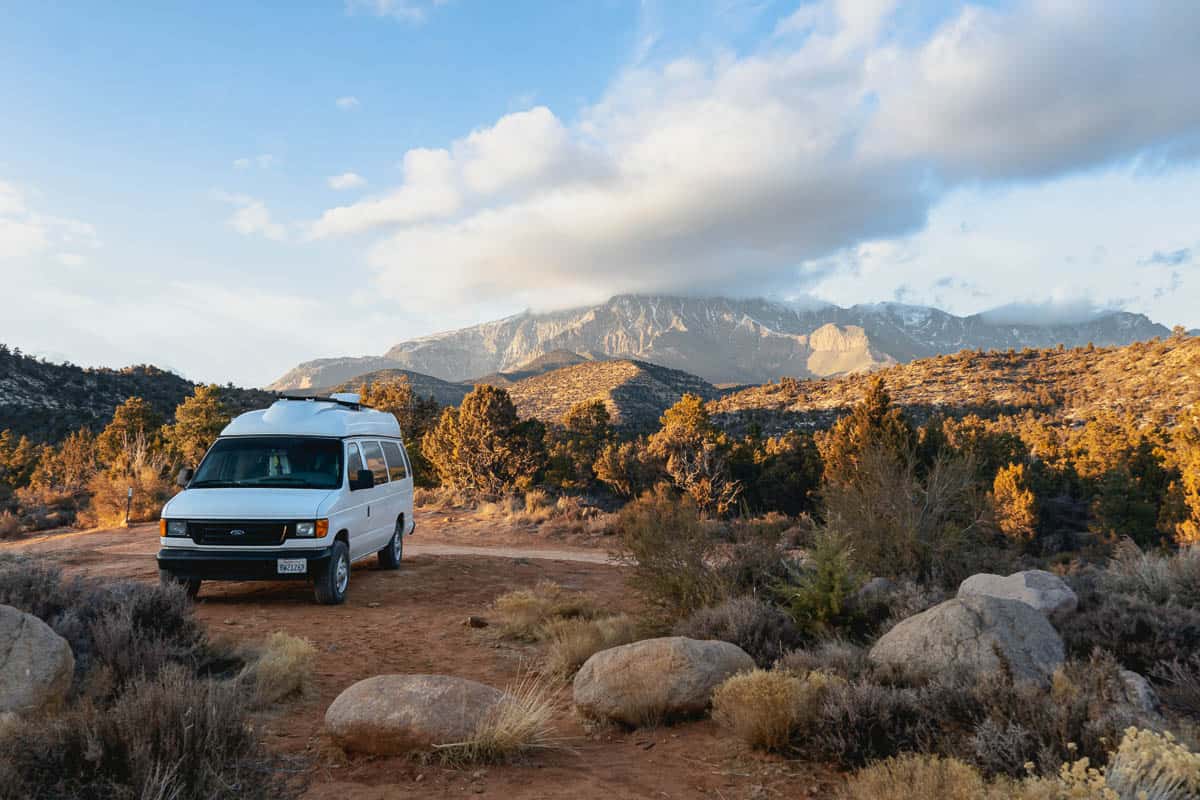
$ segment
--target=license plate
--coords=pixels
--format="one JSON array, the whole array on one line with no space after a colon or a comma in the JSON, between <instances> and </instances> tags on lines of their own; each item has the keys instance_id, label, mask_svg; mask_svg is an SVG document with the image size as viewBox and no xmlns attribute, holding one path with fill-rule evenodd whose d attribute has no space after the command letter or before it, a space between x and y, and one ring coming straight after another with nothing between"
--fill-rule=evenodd
<instances>
[{"instance_id":1,"label":"license plate","mask_svg":"<svg viewBox=\"0 0 1200 800\"><path fill-rule=\"evenodd\" d=\"M277 574L304 574L307 570L307 559L299 558L301 559L277 559Z\"/></svg>"}]
</instances>

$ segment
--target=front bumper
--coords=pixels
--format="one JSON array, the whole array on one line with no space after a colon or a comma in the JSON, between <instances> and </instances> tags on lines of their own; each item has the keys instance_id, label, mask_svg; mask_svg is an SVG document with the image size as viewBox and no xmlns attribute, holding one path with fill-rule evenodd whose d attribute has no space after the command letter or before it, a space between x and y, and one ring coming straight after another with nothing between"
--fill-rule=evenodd
<instances>
[{"instance_id":1,"label":"front bumper","mask_svg":"<svg viewBox=\"0 0 1200 800\"><path fill-rule=\"evenodd\" d=\"M332 546L319 549L274 549L250 552L246 551L198 550L180 548L161 548L157 555L158 568L179 578L209 580L285 580L308 579L320 573L327 565L330 559ZM306 572L302 574L278 574L276 560L281 559L304 559L308 562Z\"/></svg>"}]
</instances>

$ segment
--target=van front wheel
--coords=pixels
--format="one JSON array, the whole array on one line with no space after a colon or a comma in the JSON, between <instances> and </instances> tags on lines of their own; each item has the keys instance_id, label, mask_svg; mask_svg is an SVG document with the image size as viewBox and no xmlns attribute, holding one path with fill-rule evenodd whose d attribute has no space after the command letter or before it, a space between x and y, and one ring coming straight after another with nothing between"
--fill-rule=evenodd
<instances>
[{"instance_id":1,"label":"van front wheel","mask_svg":"<svg viewBox=\"0 0 1200 800\"><path fill-rule=\"evenodd\" d=\"M345 543L341 541L336 541L331 548L330 557L324 569L315 576L314 585L316 599L318 603L328 605L342 604L345 599L350 577L350 562L348 549Z\"/></svg>"}]
</instances>

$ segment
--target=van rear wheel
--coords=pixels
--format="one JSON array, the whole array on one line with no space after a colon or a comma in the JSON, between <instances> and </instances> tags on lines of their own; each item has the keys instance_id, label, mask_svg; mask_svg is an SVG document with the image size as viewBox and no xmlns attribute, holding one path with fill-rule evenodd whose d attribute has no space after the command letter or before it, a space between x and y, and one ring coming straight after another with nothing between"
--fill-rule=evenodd
<instances>
[{"instance_id":1,"label":"van rear wheel","mask_svg":"<svg viewBox=\"0 0 1200 800\"><path fill-rule=\"evenodd\" d=\"M330 558L324 568L315 576L314 583L315 596L318 603L328 605L342 604L345 599L350 577L350 562L348 549L345 543L339 540L335 542L331 548Z\"/></svg>"},{"instance_id":2,"label":"van rear wheel","mask_svg":"<svg viewBox=\"0 0 1200 800\"><path fill-rule=\"evenodd\" d=\"M404 521L402 517L396 523L393 535L385 547L377 553L380 567L387 570L395 570L400 567L403 555Z\"/></svg>"},{"instance_id":3,"label":"van rear wheel","mask_svg":"<svg viewBox=\"0 0 1200 800\"><path fill-rule=\"evenodd\" d=\"M159 569L160 581L163 585L173 585L182 586L190 599L196 599L201 585L201 579L197 578L185 578L174 574L168 570Z\"/></svg>"}]
</instances>

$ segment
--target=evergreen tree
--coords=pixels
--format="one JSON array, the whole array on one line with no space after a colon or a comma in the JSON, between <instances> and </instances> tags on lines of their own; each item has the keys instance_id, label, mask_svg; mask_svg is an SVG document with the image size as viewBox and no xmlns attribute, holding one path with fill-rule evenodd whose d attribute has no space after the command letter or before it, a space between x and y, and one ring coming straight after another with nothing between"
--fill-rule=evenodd
<instances>
[{"instance_id":1,"label":"evergreen tree","mask_svg":"<svg viewBox=\"0 0 1200 800\"><path fill-rule=\"evenodd\" d=\"M193 395L178 405L175 412L175 423L164 428L164 438L171 453L182 464L195 467L230 420L230 415L223 404L220 387L214 384L197 386Z\"/></svg>"}]
</instances>

